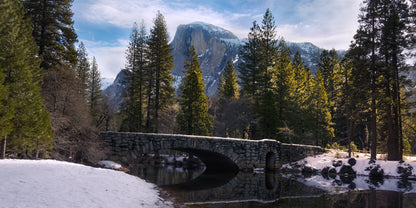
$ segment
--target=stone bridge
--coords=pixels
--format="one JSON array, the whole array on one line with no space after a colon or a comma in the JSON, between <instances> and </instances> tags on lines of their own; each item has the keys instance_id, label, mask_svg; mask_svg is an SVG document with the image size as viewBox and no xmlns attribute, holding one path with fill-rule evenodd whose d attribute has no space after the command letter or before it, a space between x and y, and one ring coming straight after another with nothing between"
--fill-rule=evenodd
<instances>
[{"instance_id":1,"label":"stone bridge","mask_svg":"<svg viewBox=\"0 0 416 208\"><path fill-rule=\"evenodd\" d=\"M106 147L110 150L108 155L109 159L127 164L132 162L144 154L153 153L157 153L162 150L175 150L193 154L203 161L208 170L217 171L222 171L227 170L236 171L240 170L245 171L249 171L255 168L261 168L271 170L279 168L282 164L325 152L323 148L317 146L289 144L281 143L275 140L268 139L258 140L252 140L228 138L202 136L163 134L141 133L107 132L101 132L100 135Z\"/></svg>"}]
</instances>

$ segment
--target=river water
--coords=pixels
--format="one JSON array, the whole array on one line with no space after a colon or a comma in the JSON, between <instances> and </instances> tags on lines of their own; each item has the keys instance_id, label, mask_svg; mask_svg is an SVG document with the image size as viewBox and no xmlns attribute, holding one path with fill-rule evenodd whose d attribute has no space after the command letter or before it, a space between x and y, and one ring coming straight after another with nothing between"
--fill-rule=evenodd
<instances>
[{"instance_id":1,"label":"river water","mask_svg":"<svg viewBox=\"0 0 416 208\"><path fill-rule=\"evenodd\" d=\"M229 208L238 207L345 207L366 207L370 208L381 207L392 207L396 208L407 207L416 207L416 193L406 193L406 191L395 191L377 190L385 184L390 184L389 182L379 181L375 184L369 185L369 189L356 188L356 184L344 184L344 188L326 187L332 184L338 187L342 181L334 179L316 179L313 184L323 184L322 186L305 183L303 178L293 178L285 177L278 173L247 173L241 172L233 174L207 173L204 168L190 170L186 170L182 168L166 167L147 167L142 165L131 170L131 173L157 185L168 192L179 202L185 204L189 207L225 207ZM413 182L406 182L408 183L404 190L412 189ZM398 187L400 187L400 182L394 182Z\"/></svg>"}]
</instances>

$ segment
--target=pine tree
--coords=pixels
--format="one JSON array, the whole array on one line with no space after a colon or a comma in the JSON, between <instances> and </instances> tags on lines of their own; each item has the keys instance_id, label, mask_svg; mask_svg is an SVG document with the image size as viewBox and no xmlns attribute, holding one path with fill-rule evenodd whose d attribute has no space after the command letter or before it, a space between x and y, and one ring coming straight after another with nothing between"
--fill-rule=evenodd
<instances>
[{"instance_id":1,"label":"pine tree","mask_svg":"<svg viewBox=\"0 0 416 208\"><path fill-rule=\"evenodd\" d=\"M247 136L244 135L244 131L247 131L247 128L251 114L249 113L250 103L247 103L248 99L240 99L238 82L237 74L233 63L230 59L227 63L221 76L217 92L217 97L213 99L212 109L210 109L210 112L213 112L214 122L215 135L220 136L224 136L238 138L242 138Z\"/></svg>"},{"instance_id":2,"label":"pine tree","mask_svg":"<svg viewBox=\"0 0 416 208\"><path fill-rule=\"evenodd\" d=\"M239 87L237 81L237 75L233 62L229 60L226 65L222 74L221 75L219 86L218 89L219 96L225 99L238 99L239 97Z\"/></svg>"},{"instance_id":3,"label":"pine tree","mask_svg":"<svg viewBox=\"0 0 416 208\"><path fill-rule=\"evenodd\" d=\"M77 52L74 44L77 40L77 36L74 29L73 24L71 6L72 0L53 1L45 0L24 0L23 3L27 10L26 17L31 20L33 28L30 30L39 50L37 56L41 58L40 64L44 74L43 78L42 93L46 102L46 108L49 113L55 139L54 148L51 153L54 158L62 160L71 160L81 162L87 160L90 162L96 162L102 155L98 147L100 140L98 140L98 133L86 103L86 98L78 92L79 84L75 70L77 59Z\"/></svg>"},{"instance_id":4,"label":"pine tree","mask_svg":"<svg viewBox=\"0 0 416 208\"><path fill-rule=\"evenodd\" d=\"M10 133L12 130L12 123L11 121L13 117L14 111L14 106L11 102L10 104L8 97L10 96L9 93L8 89L3 85L5 77L3 73L4 69L3 71L0 67L0 141L2 141L0 144L0 159L4 159L5 158L7 142L7 137ZM2 23L5 21L1 20L0 21Z\"/></svg>"},{"instance_id":5,"label":"pine tree","mask_svg":"<svg viewBox=\"0 0 416 208\"><path fill-rule=\"evenodd\" d=\"M280 50L280 44L278 44L276 28L275 21L270 9L267 9L263 17L262 23L260 26L260 46L259 50L260 60L259 66L260 70L260 77L258 86L260 90L260 94L263 95L262 93L267 92L271 89L273 84L271 80L273 75L273 71L272 71L275 67L277 61L284 61L282 60L278 60L278 54Z\"/></svg>"},{"instance_id":6,"label":"pine tree","mask_svg":"<svg viewBox=\"0 0 416 208\"><path fill-rule=\"evenodd\" d=\"M149 78L145 76L147 73L147 58L146 60L148 46L147 48L147 37L146 30L143 22L142 22L139 30L136 23L134 24L130 38L129 46L126 53L127 63L126 69L127 75L127 87L125 97L124 109L125 119L123 120L122 129L120 130L127 131L133 131L131 132L142 131L144 128L144 124L143 124L145 112L145 98L146 92L145 90L146 82Z\"/></svg>"},{"instance_id":7,"label":"pine tree","mask_svg":"<svg viewBox=\"0 0 416 208\"><path fill-rule=\"evenodd\" d=\"M313 80L312 89L312 93L310 99L310 104L309 109L312 113L312 117L314 121L314 128L312 128L312 131L316 140L316 145L320 145L325 146L331 140L334 135L333 133L333 129L331 126L331 120L330 107L325 89L320 71L318 71Z\"/></svg>"},{"instance_id":8,"label":"pine tree","mask_svg":"<svg viewBox=\"0 0 416 208\"><path fill-rule=\"evenodd\" d=\"M103 103L103 97L101 87L101 79L100 72L99 72L95 57L94 56L92 62L91 66L91 69L88 86L88 91L89 95L87 101L88 101L88 105L92 116L96 122L96 125L98 125L99 121L101 107Z\"/></svg>"},{"instance_id":9,"label":"pine tree","mask_svg":"<svg viewBox=\"0 0 416 208\"><path fill-rule=\"evenodd\" d=\"M407 32L409 33L407 25L408 21L409 9L406 1L402 0L388 1L384 0L382 9L381 18L383 25L381 32L381 37L380 54L383 58L385 67L382 73L385 79L385 93L390 99L386 101L387 133L387 144L388 160L402 160L403 151L402 124L401 99L400 90L402 86L400 82L400 77L399 73L406 70L405 63L403 56L403 51L408 48Z\"/></svg>"},{"instance_id":10,"label":"pine tree","mask_svg":"<svg viewBox=\"0 0 416 208\"><path fill-rule=\"evenodd\" d=\"M3 144L7 143L7 147L11 152L20 153L22 157L38 157L41 151L44 157L52 147L53 138L48 114L46 111L43 98L40 93L40 86L42 78L42 74L37 56L36 46L30 33L31 29L28 20L24 20L24 10L21 4L17 1L6 0L2 2L0 6L0 46L0 67L3 79L0 84L6 88L8 93L2 93L2 99L9 112L0 111L2 115L0 130L4 139Z\"/></svg>"},{"instance_id":11,"label":"pine tree","mask_svg":"<svg viewBox=\"0 0 416 208\"><path fill-rule=\"evenodd\" d=\"M310 93L312 82L312 74L309 68L305 66L303 61L299 52L297 52L292 60L291 69L294 71L289 74L294 77L288 80L290 85L289 92L289 108L290 112L286 113L285 119L287 122L289 128L296 134L292 136L292 142L297 143L312 143L309 141L307 141L307 135L313 127L312 128L310 122L311 116L307 109L308 109Z\"/></svg>"},{"instance_id":12,"label":"pine tree","mask_svg":"<svg viewBox=\"0 0 416 208\"><path fill-rule=\"evenodd\" d=\"M412 29L409 30L409 10L407 2L402 0L386 1L388 0L369 0L364 2L363 13L359 20L360 26L355 37L355 41L352 46L350 52L355 69L359 67L370 74L370 93L371 131L372 151L371 158L376 159L376 146L378 142L378 133L381 133L380 138L387 138L387 151L389 160L401 160L403 145L402 140L402 128L401 92L402 84L399 74L407 69L403 59L404 49L409 49L408 38L412 36Z\"/></svg>"},{"instance_id":13,"label":"pine tree","mask_svg":"<svg viewBox=\"0 0 416 208\"><path fill-rule=\"evenodd\" d=\"M22 0L27 10L27 15L32 19L32 34L39 49L39 54L42 58L41 67L46 70L53 68L60 64L68 64L72 66L75 66L77 59L77 53L74 44L77 40L77 36L74 29L73 24L71 7L73 0L49 1L51 0Z\"/></svg>"},{"instance_id":14,"label":"pine tree","mask_svg":"<svg viewBox=\"0 0 416 208\"><path fill-rule=\"evenodd\" d=\"M87 50L86 49L82 41L78 47L77 52L78 56L77 57L77 64L75 69L79 83L79 89L78 89L80 94L84 95L85 98L87 98L88 90L88 86L90 74L90 64L88 60Z\"/></svg>"},{"instance_id":15,"label":"pine tree","mask_svg":"<svg viewBox=\"0 0 416 208\"><path fill-rule=\"evenodd\" d=\"M258 109L259 114L261 115L259 118L259 133L260 138L276 139L277 138L277 134L279 131L279 127L283 126L282 125L279 119L279 110L277 106L277 103L275 99L275 94L270 90L268 91L267 91L262 95Z\"/></svg>"},{"instance_id":16,"label":"pine tree","mask_svg":"<svg viewBox=\"0 0 416 208\"><path fill-rule=\"evenodd\" d=\"M146 125L147 131L152 132L158 132L159 118L161 110L165 108L172 102L174 94L174 89L172 86L172 81L173 79L170 72L174 69L173 61L173 57L171 54L171 48L169 44L169 37L164 17L159 11L153 21L154 25L150 32L150 36L147 42L149 48L148 53L149 67L146 75L149 79L147 80L148 84L147 88L148 92L148 98L147 103L148 109Z\"/></svg>"},{"instance_id":17,"label":"pine tree","mask_svg":"<svg viewBox=\"0 0 416 208\"><path fill-rule=\"evenodd\" d=\"M179 100L180 110L177 119L176 128L179 133L191 135L211 135L212 131L212 119L208 112L208 98L205 94L205 84L203 83L201 70L199 64L196 54L195 49L192 45L188 55L188 59L185 63L185 76L181 88L181 92Z\"/></svg>"},{"instance_id":18,"label":"pine tree","mask_svg":"<svg viewBox=\"0 0 416 208\"><path fill-rule=\"evenodd\" d=\"M378 16L380 13L380 7L381 3L380 0L368 0L362 9L361 7L362 14L359 18L359 23L360 25L354 38L355 39L350 48L350 52L346 55L350 58L354 65L353 70L358 73L354 73L352 79L359 80L353 87L355 89L367 89L366 93L370 92L370 96L368 102L370 103L370 119L371 151L371 159L376 159L377 143L378 139L377 128L378 128L377 121L377 114L378 106L377 102L378 98L378 84L379 74L378 70L379 66L379 58L377 55L380 42L379 34L380 32L380 22ZM370 86L364 86L369 82ZM361 101L364 103L368 101ZM361 97L366 98L367 96ZM362 86L357 86L359 84ZM361 70L354 70L359 69Z\"/></svg>"},{"instance_id":19,"label":"pine tree","mask_svg":"<svg viewBox=\"0 0 416 208\"><path fill-rule=\"evenodd\" d=\"M243 61L238 66L240 74L241 84L242 88L241 91L243 95L248 96L254 97L256 95L258 86L258 82L260 78L259 66L260 60L259 47L260 49L260 29L255 20L252 26L248 35L248 40L243 47L240 53L240 55Z\"/></svg>"},{"instance_id":20,"label":"pine tree","mask_svg":"<svg viewBox=\"0 0 416 208\"><path fill-rule=\"evenodd\" d=\"M329 51L324 49L320 56L320 60L318 64L318 70L322 72L321 73L325 89L326 90L331 107L331 114L334 115L334 108L337 102L337 98L339 93L339 89L341 81L340 78L340 73L339 69L340 61L339 61L337 52L333 49Z\"/></svg>"}]
</instances>

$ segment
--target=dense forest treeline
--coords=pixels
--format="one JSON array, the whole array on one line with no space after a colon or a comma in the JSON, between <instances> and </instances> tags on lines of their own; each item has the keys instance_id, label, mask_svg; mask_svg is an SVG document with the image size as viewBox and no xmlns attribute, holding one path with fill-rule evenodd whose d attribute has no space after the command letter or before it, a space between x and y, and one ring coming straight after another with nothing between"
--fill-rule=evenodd
<instances>
[{"instance_id":1,"label":"dense forest treeline","mask_svg":"<svg viewBox=\"0 0 416 208\"><path fill-rule=\"evenodd\" d=\"M84 47L82 43L77 51L75 45L77 38L73 25L71 6L72 0L55 1L43 0L2 0L0 8L0 28L1 54L0 59L1 71L0 75L1 81L1 125L2 148L1 157L29 158L48 157L64 160L74 160L80 162L93 162L103 155L99 147L97 126L93 124L98 120L101 96L98 67L94 58L91 67Z\"/></svg>"},{"instance_id":2,"label":"dense forest treeline","mask_svg":"<svg viewBox=\"0 0 416 208\"><path fill-rule=\"evenodd\" d=\"M126 86L120 111L114 112L111 106L111 101L102 96L100 74L94 57L90 60L82 42L76 47L77 37L73 25L71 6L72 0L55 1L45 0L1 0L0 31L0 127L2 156L26 158L51 157L82 162L93 162L104 155L98 139L98 130L105 130L176 133L200 135L211 135L252 139L272 138L284 142L320 145L325 147L339 145L356 146L360 149L371 150L373 160L378 152L388 153L388 160L401 160L403 153L416 153L416 122L408 97L411 92L405 89L414 85L404 78L414 67L406 64L406 60L413 55L415 44L416 1L392 0L365 0L359 18L359 26L346 56L339 58L335 50L324 50L317 65L318 71L315 75L303 62L300 53L296 53L293 59L283 38L277 36L277 28L272 12L268 9L259 23L254 21L240 55L242 62L235 66L230 59L223 71L216 96L207 98L199 63L194 47L189 48L188 59L183 65L185 75L178 96L174 91L171 72L174 66L166 23L163 15L158 11L149 32L143 22L139 25L134 23L126 53Z\"/></svg>"}]
</instances>

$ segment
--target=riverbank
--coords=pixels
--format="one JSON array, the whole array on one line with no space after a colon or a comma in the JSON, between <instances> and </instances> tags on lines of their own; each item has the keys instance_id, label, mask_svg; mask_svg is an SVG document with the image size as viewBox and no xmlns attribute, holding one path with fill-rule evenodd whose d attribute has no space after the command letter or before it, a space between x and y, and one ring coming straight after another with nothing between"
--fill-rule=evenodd
<instances>
[{"instance_id":1,"label":"riverbank","mask_svg":"<svg viewBox=\"0 0 416 208\"><path fill-rule=\"evenodd\" d=\"M155 185L146 182L142 179L119 171L97 168L71 163L52 160L0 160L0 177L2 181L0 188L0 207L43 207L127 207L142 207L146 208L159 207L174 207L173 203L164 199Z\"/></svg>"},{"instance_id":2,"label":"riverbank","mask_svg":"<svg viewBox=\"0 0 416 208\"><path fill-rule=\"evenodd\" d=\"M324 154L306 158L295 162L283 165L281 170L284 176L291 178L303 183L329 191L362 190L374 189L379 190L388 190L407 193L416 193L416 157L404 157L404 161L388 161L380 159L374 161L370 159L370 155L362 153L355 153L351 158L347 158L348 153L338 150L329 150L329 152ZM378 155L378 158L385 158L385 155Z\"/></svg>"}]
</instances>

